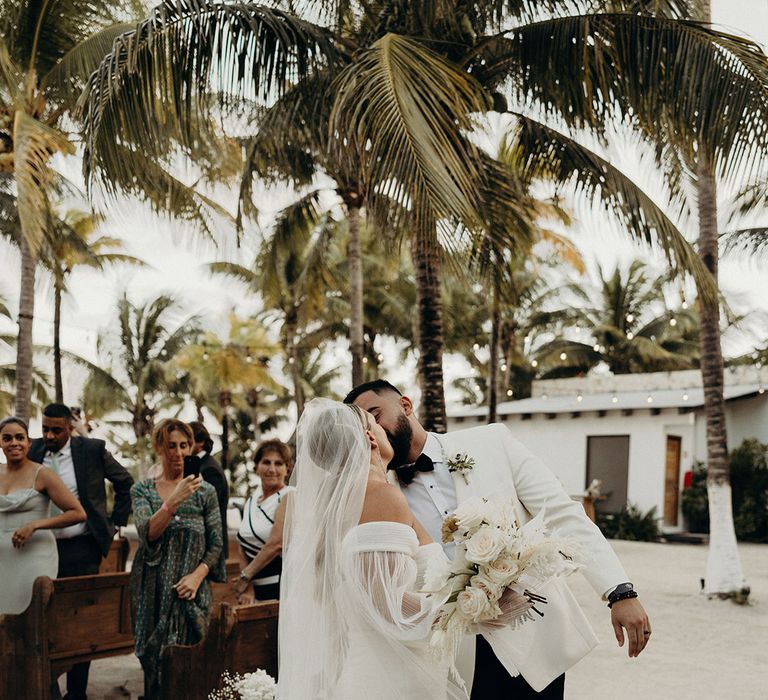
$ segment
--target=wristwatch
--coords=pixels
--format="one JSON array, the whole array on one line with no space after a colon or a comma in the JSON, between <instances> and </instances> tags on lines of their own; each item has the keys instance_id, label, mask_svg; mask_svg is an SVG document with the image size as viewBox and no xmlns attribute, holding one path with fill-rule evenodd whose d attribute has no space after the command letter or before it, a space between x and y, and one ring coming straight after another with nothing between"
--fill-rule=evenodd
<instances>
[{"instance_id":1,"label":"wristwatch","mask_svg":"<svg viewBox=\"0 0 768 700\"><path fill-rule=\"evenodd\" d=\"M619 585L607 596L609 609L614 604L622 600L633 598L637 598L638 594L634 590L633 584L630 582L626 582Z\"/></svg>"}]
</instances>

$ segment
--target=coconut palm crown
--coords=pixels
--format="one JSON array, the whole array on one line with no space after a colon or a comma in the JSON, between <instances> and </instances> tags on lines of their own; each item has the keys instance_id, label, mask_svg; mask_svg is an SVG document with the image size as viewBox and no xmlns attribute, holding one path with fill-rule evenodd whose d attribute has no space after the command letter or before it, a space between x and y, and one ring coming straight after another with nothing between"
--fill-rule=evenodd
<instances>
[{"instance_id":1,"label":"coconut palm crown","mask_svg":"<svg viewBox=\"0 0 768 700\"><path fill-rule=\"evenodd\" d=\"M768 82L768 65L758 45L688 19L694 7L684 0L537 1L529 0L470 2L446 0L363 3L325 0L305 3L300 17L289 2L266 5L185 0L158 5L147 19L119 39L89 83L83 105L86 128L86 175L105 179L132 166L122 151L146 143L147 154L179 136L194 159L205 141L197 111L214 113L251 99L269 112L283 103L282 123L290 126L282 151L305 178L317 163L306 133L319 129L326 162L355 163L358 192L371 216L387 220L392 230L408 231L416 270L423 419L429 428L446 428L442 382L442 313L439 290L441 248L460 253L477 231L517 231L526 242L526 228L498 224L519 219L514 182L468 137L475 114L493 110L515 115L532 164L545 162L554 176L577 187L621 217L632 237L661 246L676 268L692 270L703 284L707 271L672 221L613 164L579 143L572 135L582 129L600 139L619 121L643 138L656 139L655 150L671 182L679 182L686 160L701 141L709 144L722 173L733 174L742 155L762 151L768 142L765 86ZM135 167L130 174L139 181L144 176ZM514 237L504 241L511 248L521 241ZM714 285L709 283L710 302L715 303Z\"/></svg>"}]
</instances>

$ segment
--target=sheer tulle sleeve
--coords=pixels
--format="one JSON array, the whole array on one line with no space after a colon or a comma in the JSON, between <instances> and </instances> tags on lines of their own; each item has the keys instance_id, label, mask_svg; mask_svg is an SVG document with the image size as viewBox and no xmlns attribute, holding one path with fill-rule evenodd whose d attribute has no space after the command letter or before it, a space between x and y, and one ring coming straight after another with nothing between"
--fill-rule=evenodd
<instances>
[{"instance_id":1,"label":"sheer tulle sleeve","mask_svg":"<svg viewBox=\"0 0 768 700\"><path fill-rule=\"evenodd\" d=\"M356 612L351 622L370 628L390 638L405 641L427 640L435 612L432 601L420 591L427 564L431 556L444 556L439 545L420 547L413 529L400 523L378 522L360 525L350 533L345 544L346 557L343 591L346 609Z\"/></svg>"}]
</instances>

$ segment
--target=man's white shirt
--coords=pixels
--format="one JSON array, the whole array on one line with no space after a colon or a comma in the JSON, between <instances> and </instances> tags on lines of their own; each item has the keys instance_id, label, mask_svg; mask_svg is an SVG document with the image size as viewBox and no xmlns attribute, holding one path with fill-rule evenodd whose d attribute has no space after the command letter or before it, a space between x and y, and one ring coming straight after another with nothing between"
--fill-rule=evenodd
<instances>
[{"instance_id":1,"label":"man's white shirt","mask_svg":"<svg viewBox=\"0 0 768 700\"><path fill-rule=\"evenodd\" d=\"M59 452L55 453L57 466L54 467L53 460L53 456L50 451L46 451L43 464L57 473L66 486L74 495L79 501L79 493L75 473L73 460L71 450L71 440L69 440ZM67 539L86 534L88 525L84 522L72 525L65 528L57 529L52 530L57 539Z\"/></svg>"},{"instance_id":2,"label":"man's white shirt","mask_svg":"<svg viewBox=\"0 0 768 700\"><path fill-rule=\"evenodd\" d=\"M416 518L436 542L441 542L442 521L458 507L456 492L452 476L444 462L443 449L438 437L432 433L428 433L423 452L434 463L434 470L425 472L417 471L411 484L402 490ZM443 545L448 558L453 557L455 545Z\"/></svg>"}]
</instances>

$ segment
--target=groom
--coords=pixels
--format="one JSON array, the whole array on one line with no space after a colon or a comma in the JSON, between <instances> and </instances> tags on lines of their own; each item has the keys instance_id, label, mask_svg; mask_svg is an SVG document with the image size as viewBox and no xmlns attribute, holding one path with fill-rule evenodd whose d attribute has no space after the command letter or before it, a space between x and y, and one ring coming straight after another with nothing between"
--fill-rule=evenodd
<instances>
[{"instance_id":1,"label":"groom","mask_svg":"<svg viewBox=\"0 0 768 700\"><path fill-rule=\"evenodd\" d=\"M395 453L388 467L397 471L401 486L414 514L435 540L440 543L442 520L464 500L473 496L505 495L512 499L520 522L525 522L544 508L546 525L561 536L575 538L588 551L589 560L582 572L595 590L609 604L612 624L620 647L627 636L629 657L638 656L646 646L651 632L649 620L620 562L596 526L587 518L581 505L569 498L554 475L499 423L439 435L425 431L416 418L412 401L384 379L358 385L344 399L370 412L386 432ZM476 637L476 649L464 645L462 657L474 655L474 678L470 672L473 700L564 699L565 671L588 653L598 642L590 626L563 579L555 579L540 591L547 599L544 617L515 629L492 629ZM457 455L466 456L465 466L474 460L472 469L451 473L449 462ZM468 660L458 659L459 668Z\"/></svg>"}]
</instances>

